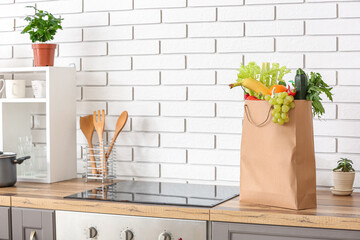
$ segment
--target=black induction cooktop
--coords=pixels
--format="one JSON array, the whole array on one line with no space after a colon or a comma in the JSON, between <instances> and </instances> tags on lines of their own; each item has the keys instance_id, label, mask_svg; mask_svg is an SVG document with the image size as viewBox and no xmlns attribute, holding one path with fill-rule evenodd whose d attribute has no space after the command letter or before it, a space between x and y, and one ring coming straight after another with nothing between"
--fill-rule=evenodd
<instances>
[{"instance_id":1,"label":"black induction cooktop","mask_svg":"<svg viewBox=\"0 0 360 240\"><path fill-rule=\"evenodd\" d=\"M221 203L239 195L239 187L231 186L210 185L178 183L156 182L132 181L120 181L120 182L71 195L64 198L94 200L98 200L122 202L171 205L205 207L213 207Z\"/></svg>"}]
</instances>

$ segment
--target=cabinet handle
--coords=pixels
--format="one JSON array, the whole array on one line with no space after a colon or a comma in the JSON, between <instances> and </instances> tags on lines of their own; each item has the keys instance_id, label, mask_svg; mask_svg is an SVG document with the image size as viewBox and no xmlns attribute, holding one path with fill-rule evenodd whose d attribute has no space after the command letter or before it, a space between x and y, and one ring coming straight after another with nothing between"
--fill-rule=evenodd
<instances>
[{"instance_id":1,"label":"cabinet handle","mask_svg":"<svg viewBox=\"0 0 360 240\"><path fill-rule=\"evenodd\" d=\"M35 239L36 231L32 231L30 234L30 240L34 240Z\"/></svg>"}]
</instances>

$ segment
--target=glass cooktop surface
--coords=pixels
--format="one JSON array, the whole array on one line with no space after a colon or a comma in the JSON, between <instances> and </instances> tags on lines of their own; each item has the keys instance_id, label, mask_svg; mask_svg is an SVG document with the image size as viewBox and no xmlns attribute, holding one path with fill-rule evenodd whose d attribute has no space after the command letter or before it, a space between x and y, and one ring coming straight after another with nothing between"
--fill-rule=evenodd
<instances>
[{"instance_id":1,"label":"glass cooktop surface","mask_svg":"<svg viewBox=\"0 0 360 240\"><path fill-rule=\"evenodd\" d=\"M119 182L106 186L100 187L68 196L64 198L78 199L99 200L121 202L156 204L189 206L204 207L213 207L221 203L239 195L239 187L235 186L206 185L198 184L173 183L161 182L126 181L125 181L119 181Z\"/></svg>"}]
</instances>

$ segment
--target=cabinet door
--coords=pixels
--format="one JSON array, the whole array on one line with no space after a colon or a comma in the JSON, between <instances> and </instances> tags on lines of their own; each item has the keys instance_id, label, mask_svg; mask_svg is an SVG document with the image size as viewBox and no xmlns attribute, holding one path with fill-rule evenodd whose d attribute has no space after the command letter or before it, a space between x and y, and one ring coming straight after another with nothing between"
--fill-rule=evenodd
<instances>
[{"instance_id":1,"label":"cabinet door","mask_svg":"<svg viewBox=\"0 0 360 240\"><path fill-rule=\"evenodd\" d=\"M10 208L8 207L0 207L0 240L10 240Z\"/></svg>"},{"instance_id":2,"label":"cabinet door","mask_svg":"<svg viewBox=\"0 0 360 240\"><path fill-rule=\"evenodd\" d=\"M342 230L312 228L294 227L278 226L266 225L246 224L228 223L212 222L212 240L223 240L227 239L232 240L306 240L325 240L323 239L332 240L351 240L360 239L360 231Z\"/></svg>"},{"instance_id":3,"label":"cabinet door","mask_svg":"<svg viewBox=\"0 0 360 240\"><path fill-rule=\"evenodd\" d=\"M33 240L55 240L55 220L54 211L50 210L31 209L21 208L12 208L12 228L13 240L27 240L31 239L31 235L34 235Z\"/></svg>"}]
</instances>

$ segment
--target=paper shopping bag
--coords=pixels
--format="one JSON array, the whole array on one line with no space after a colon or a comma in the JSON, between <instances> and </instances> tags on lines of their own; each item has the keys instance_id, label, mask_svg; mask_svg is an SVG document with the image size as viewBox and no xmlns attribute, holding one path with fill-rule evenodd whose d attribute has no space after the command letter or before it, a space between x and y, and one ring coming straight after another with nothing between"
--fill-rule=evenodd
<instances>
[{"instance_id":1,"label":"paper shopping bag","mask_svg":"<svg viewBox=\"0 0 360 240\"><path fill-rule=\"evenodd\" d=\"M248 202L293 209L303 209L316 207L316 173L314 147L312 105L311 101L301 100L295 100L295 108L289 111L289 115L290 121L283 125L273 123L271 114L272 106L266 101L246 100L244 106L244 116L241 147L240 182L240 200Z\"/></svg>"}]
</instances>

